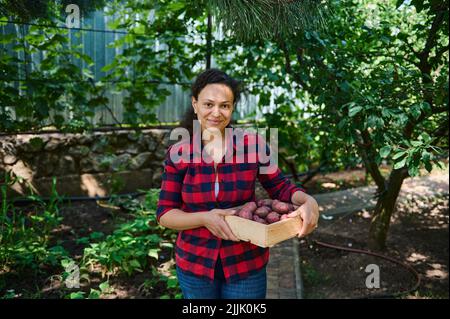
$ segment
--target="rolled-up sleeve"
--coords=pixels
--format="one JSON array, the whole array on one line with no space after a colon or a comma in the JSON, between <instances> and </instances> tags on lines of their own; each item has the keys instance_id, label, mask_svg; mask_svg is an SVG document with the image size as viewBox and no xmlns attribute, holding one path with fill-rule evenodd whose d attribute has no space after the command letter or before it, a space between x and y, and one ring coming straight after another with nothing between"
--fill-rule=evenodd
<instances>
[{"instance_id":1,"label":"rolled-up sleeve","mask_svg":"<svg viewBox=\"0 0 450 319\"><path fill-rule=\"evenodd\" d=\"M181 208L182 204L182 187L183 181L185 174L185 170L172 162L170 154L171 148L167 152L165 161L164 162L164 171L162 177L161 189L158 202L156 214L158 223L163 215L172 209Z\"/></svg>"},{"instance_id":2,"label":"rolled-up sleeve","mask_svg":"<svg viewBox=\"0 0 450 319\"><path fill-rule=\"evenodd\" d=\"M261 184L268 193L270 198L279 200L285 202L291 202L292 195L297 191L301 191L307 193L305 189L294 184L287 178L273 161L266 163L259 163L258 168L258 178ZM273 154L267 144L264 144L266 150L266 154ZM261 167L265 170L262 172Z\"/></svg>"}]
</instances>

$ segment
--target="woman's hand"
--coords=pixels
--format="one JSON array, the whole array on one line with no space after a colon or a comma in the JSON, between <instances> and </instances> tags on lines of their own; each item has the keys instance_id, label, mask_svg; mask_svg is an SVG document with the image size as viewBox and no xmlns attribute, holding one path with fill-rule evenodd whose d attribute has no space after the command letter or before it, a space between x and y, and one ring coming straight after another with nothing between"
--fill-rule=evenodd
<instances>
[{"instance_id":1,"label":"woman's hand","mask_svg":"<svg viewBox=\"0 0 450 319\"><path fill-rule=\"evenodd\" d=\"M239 240L232 232L229 226L226 222L224 217L228 215L234 215L237 209L214 209L204 214L204 219L203 223L206 228L215 236L226 240L239 241Z\"/></svg>"},{"instance_id":2,"label":"woman's hand","mask_svg":"<svg viewBox=\"0 0 450 319\"><path fill-rule=\"evenodd\" d=\"M303 222L298 237L303 237L309 234L317 228L319 216L319 207L316 200L311 196L307 195L307 198L305 202L299 206L299 208L293 212L287 215L289 217L293 217L300 216Z\"/></svg>"}]
</instances>

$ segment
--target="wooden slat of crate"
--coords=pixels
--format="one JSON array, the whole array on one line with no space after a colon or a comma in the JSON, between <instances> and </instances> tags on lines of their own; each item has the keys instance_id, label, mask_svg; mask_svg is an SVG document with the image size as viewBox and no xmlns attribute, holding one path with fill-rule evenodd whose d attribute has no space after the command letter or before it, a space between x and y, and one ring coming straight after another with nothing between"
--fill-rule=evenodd
<instances>
[{"instance_id":1,"label":"wooden slat of crate","mask_svg":"<svg viewBox=\"0 0 450 319\"><path fill-rule=\"evenodd\" d=\"M236 216L226 216L225 218L233 233L240 239L244 241L249 241L254 244L261 247L271 247L280 242L296 236L301 226L301 221L300 217L286 219L269 225L263 224Z\"/></svg>"}]
</instances>

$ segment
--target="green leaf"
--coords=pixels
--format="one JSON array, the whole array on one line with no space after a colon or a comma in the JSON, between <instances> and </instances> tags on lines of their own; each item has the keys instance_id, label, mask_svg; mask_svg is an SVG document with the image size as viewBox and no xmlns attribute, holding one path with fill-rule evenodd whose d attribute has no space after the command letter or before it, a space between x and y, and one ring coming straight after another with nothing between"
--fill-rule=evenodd
<instances>
[{"instance_id":1,"label":"green leaf","mask_svg":"<svg viewBox=\"0 0 450 319\"><path fill-rule=\"evenodd\" d=\"M431 172L433 168L433 167L430 161L425 161L424 164L425 167L428 172Z\"/></svg>"},{"instance_id":2,"label":"green leaf","mask_svg":"<svg viewBox=\"0 0 450 319\"><path fill-rule=\"evenodd\" d=\"M425 150L422 151L421 159L424 161L430 161L432 157L432 154Z\"/></svg>"},{"instance_id":3,"label":"green leaf","mask_svg":"<svg viewBox=\"0 0 450 319\"><path fill-rule=\"evenodd\" d=\"M99 287L102 293L110 293L111 289L110 285L109 285L108 281L104 282L99 285Z\"/></svg>"},{"instance_id":4,"label":"green leaf","mask_svg":"<svg viewBox=\"0 0 450 319\"><path fill-rule=\"evenodd\" d=\"M65 269L74 265L76 265L74 261L71 259L65 259L61 260L61 266Z\"/></svg>"},{"instance_id":5,"label":"green leaf","mask_svg":"<svg viewBox=\"0 0 450 319\"><path fill-rule=\"evenodd\" d=\"M408 152L406 151L400 151L396 153L395 153L392 158L395 160L403 156Z\"/></svg>"},{"instance_id":6,"label":"green leaf","mask_svg":"<svg viewBox=\"0 0 450 319\"><path fill-rule=\"evenodd\" d=\"M88 297L88 299L99 299L101 294L101 292L95 289L92 289L91 287L90 293Z\"/></svg>"},{"instance_id":7,"label":"green leaf","mask_svg":"<svg viewBox=\"0 0 450 319\"><path fill-rule=\"evenodd\" d=\"M420 117L421 113L421 109L420 105L416 104L414 105L410 108L410 112L416 120Z\"/></svg>"},{"instance_id":8,"label":"green leaf","mask_svg":"<svg viewBox=\"0 0 450 319\"><path fill-rule=\"evenodd\" d=\"M382 116L388 118L390 118L396 115L397 114L388 108L382 108Z\"/></svg>"},{"instance_id":9,"label":"green leaf","mask_svg":"<svg viewBox=\"0 0 450 319\"><path fill-rule=\"evenodd\" d=\"M169 278L167 282L168 289L169 288L176 288L178 285L178 281L176 277L172 277L174 278Z\"/></svg>"},{"instance_id":10,"label":"green leaf","mask_svg":"<svg viewBox=\"0 0 450 319\"><path fill-rule=\"evenodd\" d=\"M178 11L184 8L185 6L186 5L182 2L173 1L171 2L170 2L167 8L169 9L167 10L174 11Z\"/></svg>"},{"instance_id":11,"label":"green leaf","mask_svg":"<svg viewBox=\"0 0 450 319\"><path fill-rule=\"evenodd\" d=\"M129 262L130 266L132 266L133 268L140 269L141 267L141 265L139 261L135 259L133 259Z\"/></svg>"},{"instance_id":12,"label":"green leaf","mask_svg":"<svg viewBox=\"0 0 450 319\"><path fill-rule=\"evenodd\" d=\"M150 242L154 243L158 243L162 241L160 240L162 240L160 236L156 234L152 234L146 237L150 240ZM146 224L145 226L147 226Z\"/></svg>"},{"instance_id":13,"label":"green leaf","mask_svg":"<svg viewBox=\"0 0 450 319\"><path fill-rule=\"evenodd\" d=\"M103 238L105 236L104 233L100 232L93 232L89 235L90 239L95 240L97 240Z\"/></svg>"},{"instance_id":14,"label":"green leaf","mask_svg":"<svg viewBox=\"0 0 450 319\"><path fill-rule=\"evenodd\" d=\"M420 135L420 139L421 139L426 143L430 143L432 139L431 138L427 132L422 132Z\"/></svg>"},{"instance_id":15,"label":"green leaf","mask_svg":"<svg viewBox=\"0 0 450 319\"><path fill-rule=\"evenodd\" d=\"M417 176L419 171L419 167L415 165L413 165L408 168L408 172L411 177Z\"/></svg>"},{"instance_id":16,"label":"green leaf","mask_svg":"<svg viewBox=\"0 0 450 319\"><path fill-rule=\"evenodd\" d=\"M101 71L106 73L107 72L117 67L117 62L115 61L111 62L113 63L108 64L103 67L102 67Z\"/></svg>"},{"instance_id":17,"label":"green leaf","mask_svg":"<svg viewBox=\"0 0 450 319\"><path fill-rule=\"evenodd\" d=\"M406 163L406 161L408 157L403 158L400 162L395 163L394 168L395 169L399 169L404 167Z\"/></svg>"},{"instance_id":18,"label":"green leaf","mask_svg":"<svg viewBox=\"0 0 450 319\"><path fill-rule=\"evenodd\" d=\"M79 291L81 292L74 292L69 295L69 298L72 299L84 299L84 294L86 293Z\"/></svg>"},{"instance_id":19,"label":"green leaf","mask_svg":"<svg viewBox=\"0 0 450 319\"><path fill-rule=\"evenodd\" d=\"M352 117L353 117L363 109L364 108L360 106L356 106L351 108L350 108L349 112L349 116Z\"/></svg>"},{"instance_id":20,"label":"green leaf","mask_svg":"<svg viewBox=\"0 0 450 319\"><path fill-rule=\"evenodd\" d=\"M421 106L420 104L422 110L426 113L428 114L432 111L431 108L430 104L427 102L423 102L422 104L421 102Z\"/></svg>"},{"instance_id":21,"label":"green leaf","mask_svg":"<svg viewBox=\"0 0 450 319\"><path fill-rule=\"evenodd\" d=\"M391 150L391 146L388 146L388 145L381 148L380 153L379 153L382 158L385 158L390 154Z\"/></svg>"},{"instance_id":22,"label":"green leaf","mask_svg":"<svg viewBox=\"0 0 450 319\"><path fill-rule=\"evenodd\" d=\"M148 256L151 257L152 257L158 260L159 256L158 254L159 250L160 249L150 249L148 253Z\"/></svg>"},{"instance_id":23,"label":"green leaf","mask_svg":"<svg viewBox=\"0 0 450 319\"><path fill-rule=\"evenodd\" d=\"M437 163L436 161L436 166L437 164L438 168L442 170L445 169L446 166L444 162L440 161L438 161Z\"/></svg>"}]
</instances>

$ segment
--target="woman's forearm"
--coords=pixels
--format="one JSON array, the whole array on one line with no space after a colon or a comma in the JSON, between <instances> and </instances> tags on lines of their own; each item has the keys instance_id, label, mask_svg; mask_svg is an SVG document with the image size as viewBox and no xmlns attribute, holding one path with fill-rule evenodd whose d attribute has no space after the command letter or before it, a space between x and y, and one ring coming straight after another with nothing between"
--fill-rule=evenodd
<instances>
[{"instance_id":1,"label":"woman's forearm","mask_svg":"<svg viewBox=\"0 0 450 319\"><path fill-rule=\"evenodd\" d=\"M191 213L187 213L179 209L172 209L164 214L160 219L159 222L164 227L180 231L189 229L193 229L206 226L208 222L208 214L207 213L212 211L206 211ZM229 211L236 211L240 209L244 205L240 205L231 208L223 209Z\"/></svg>"},{"instance_id":2,"label":"woman's forearm","mask_svg":"<svg viewBox=\"0 0 450 319\"><path fill-rule=\"evenodd\" d=\"M180 231L185 230L198 228L204 226L204 216L205 212L187 213L181 210L177 209L172 209L164 214L160 219L159 223L164 227Z\"/></svg>"},{"instance_id":3,"label":"woman's forearm","mask_svg":"<svg viewBox=\"0 0 450 319\"><path fill-rule=\"evenodd\" d=\"M296 205L302 205L308 200L314 199L313 197L309 195L302 191L297 191L292 195L291 200L291 202Z\"/></svg>"}]
</instances>

